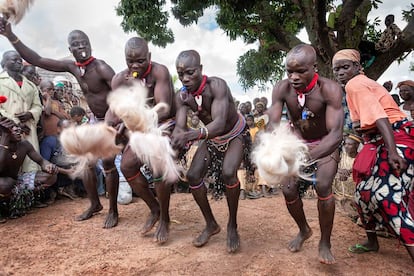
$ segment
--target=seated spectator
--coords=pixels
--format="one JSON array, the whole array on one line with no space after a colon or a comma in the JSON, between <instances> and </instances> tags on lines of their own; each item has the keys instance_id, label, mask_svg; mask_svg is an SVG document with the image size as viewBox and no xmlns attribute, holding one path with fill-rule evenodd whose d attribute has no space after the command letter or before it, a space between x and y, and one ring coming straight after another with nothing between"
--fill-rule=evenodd
<instances>
[{"instance_id":1,"label":"seated spectator","mask_svg":"<svg viewBox=\"0 0 414 276\"><path fill-rule=\"evenodd\" d=\"M34 192L41 190L52 185L56 180L56 174L59 172L60 168L44 159L41 156L27 140L22 140L21 128L11 120L5 117L0 117L0 162L0 189L0 201L6 202L7 210L1 210L0 219L3 223L6 216L17 217L23 215L34 205L35 199ZM26 156L41 166L41 171L35 171L23 173L19 172Z\"/></svg>"},{"instance_id":2,"label":"seated spectator","mask_svg":"<svg viewBox=\"0 0 414 276\"><path fill-rule=\"evenodd\" d=\"M53 147L49 149L45 152L43 158L57 165L65 170L65 173L57 173L57 180L54 185L49 188L49 199L48 204L52 204L55 200L57 195L60 195L72 199L72 200L77 197L77 195L74 190L76 186L84 187L80 179L73 180L67 175L71 172L71 168L74 164L70 162L62 147L59 140L59 136L63 129L68 128L71 124L70 120L64 119L60 119L57 124L57 134L54 141Z\"/></svg>"},{"instance_id":3,"label":"seated spectator","mask_svg":"<svg viewBox=\"0 0 414 276\"><path fill-rule=\"evenodd\" d=\"M386 16L385 21L386 28L382 34L381 35L379 41L375 43L375 49L380 52L384 52L388 50L395 45L395 41L400 38L402 37L402 32L398 26L394 23L394 15L390 14Z\"/></svg>"}]
</instances>

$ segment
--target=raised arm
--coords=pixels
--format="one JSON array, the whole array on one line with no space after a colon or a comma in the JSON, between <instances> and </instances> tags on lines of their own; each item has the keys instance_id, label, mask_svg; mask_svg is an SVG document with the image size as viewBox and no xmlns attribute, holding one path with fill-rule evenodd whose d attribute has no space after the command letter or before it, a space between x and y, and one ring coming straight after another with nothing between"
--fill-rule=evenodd
<instances>
[{"instance_id":1,"label":"raised arm","mask_svg":"<svg viewBox=\"0 0 414 276\"><path fill-rule=\"evenodd\" d=\"M5 36L16 50L21 56L25 60L30 63L36 66L43 68L47 70L58 72L71 72L70 67L71 61L65 61L55 60L47 58L43 58L31 49L24 44L13 32L11 28L11 25L5 18L1 17L0 24L0 33Z\"/></svg>"}]
</instances>

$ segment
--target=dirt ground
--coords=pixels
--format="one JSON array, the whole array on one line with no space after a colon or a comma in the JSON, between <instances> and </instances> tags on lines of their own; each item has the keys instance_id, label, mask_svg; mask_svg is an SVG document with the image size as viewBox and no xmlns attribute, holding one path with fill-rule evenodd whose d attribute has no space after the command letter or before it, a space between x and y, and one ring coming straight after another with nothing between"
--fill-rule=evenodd
<instances>
[{"instance_id":1,"label":"dirt ground","mask_svg":"<svg viewBox=\"0 0 414 276\"><path fill-rule=\"evenodd\" d=\"M169 240L163 247L152 242L152 233L143 237L139 235L139 230L149 212L141 199L135 198L132 204L119 206L120 218L118 226L108 230L102 228L109 200L101 198L105 209L89 220L77 223L73 218L88 206L88 199L62 199L47 208L37 209L24 217L10 220L0 226L0 275L414 275L414 265L405 249L397 240L380 238L380 253L368 253L361 255L355 255L346 251L349 246L363 239L363 231L337 208L332 238L333 252L338 262L331 266L320 264L317 257L317 248L320 235L317 216L316 199L304 199L304 205L308 220L315 234L304 244L303 250L297 253L290 253L287 248L287 243L297 232L296 226L287 211L282 195L254 200L240 200L238 222L241 239L241 248L239 252L231 255L226 252L226 234L227 206L225 200L211 202L212 208L222 229L220 233L212 237L207 245L202 248L196 248L191 245L191 241L204 227L202 216L191 194L180 193L172 195L170 209L172 221Z\"/></svg>"}]
</instances>

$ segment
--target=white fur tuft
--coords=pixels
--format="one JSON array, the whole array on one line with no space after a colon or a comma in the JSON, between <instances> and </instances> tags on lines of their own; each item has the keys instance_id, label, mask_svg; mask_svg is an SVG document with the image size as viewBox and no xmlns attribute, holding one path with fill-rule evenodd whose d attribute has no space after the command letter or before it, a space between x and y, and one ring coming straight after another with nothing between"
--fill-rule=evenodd
<instances>
[{"instance_id":1,"label":"white fur tuft","mask_svg":"<svg viewBox=\"0 0 414 276\"><path fill-rule=\"evenodd\" d=\"M167 107L165 103L159 104L150 109L147 104L147 96L148 92L146 87L138 83L137 83L132 86L123 86L111 92L108 96L107 101L111 109L124 123L127 128L131 131L147 132L157 128L158 122L157 110Z\"/></svg>"},{"instance_id":2,"label":"white fur tuft","mask_svg":"<svg viewBox=\"0 0 414 276\"><path fill-rule=\"evenodd\" d=\"M290 128L287 125L281 124L270 133L262 133L257 137L259 144L254 147L252 154L252 160L257 166L260 176L270 184L278 184L283 178L293 176L307 179L311 176L304 174L301 170L301 166L307 166L306 159L308 155L308 147L304 142L291 132Z\"/></svg>"},{"instance_id":3,"label":"white fur tuft","mask_svg":"<svg viewBox=\"0 0 414 276\"><path fill-rule=\"evenodd\" d=\"M73 160L76 164L74 176L80 176L90 163L94 162L99 158L107 158L112 157L119 153L122 147L115 144L116 129L108 126L104 123L98 123L96 124L89 124L78 126L74 126L64 129L60 135L60 142L67 153L73 157Z\"/></svg>"},{"instance_id":4,"label":"white fur tuft","mask_svg":"<svg viewBox=\"0 0 414 276\"><path fill-rule=\"evenodd\" d=\"M162 176L164 181L172 184L178 180L179 170L175 161L175 153L170 144L170 140L167 136L163 136L158 132L143 133L139 132L133 132L130 136L129 144L132 150L142 162L149 164L152 169L155 178Z\"/></svg>"},{"instance_id":5,"label":"white fur tuft","mask_svg":"<svg viewBox=\"0 0 414 276\"><path fill-rule=\"evenodd\" d=\"M7 18L9 22L15 24L19 23L24 16L24 15L30 7L33 4L34 0L0 0L0 13L1 13Z\"/></svg>"}]
</instances>

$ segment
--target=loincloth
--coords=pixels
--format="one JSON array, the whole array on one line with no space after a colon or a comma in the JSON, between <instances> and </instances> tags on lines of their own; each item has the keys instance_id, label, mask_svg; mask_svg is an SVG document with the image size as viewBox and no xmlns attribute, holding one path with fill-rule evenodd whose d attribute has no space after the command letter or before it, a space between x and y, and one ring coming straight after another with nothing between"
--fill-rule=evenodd
<instances>
[{"instance_id":1,"label":"loincloth","mask_svg":"<svg viewBox=\"0 0 414 276\"><path fill-rule=\"evenodd\" d=\"M244 146L246 140L250 135L246 122L243 116L239 114L239 118L232 130L226 134L210 139L206 140L207 149L210 155L210 163L208 169L208 176L214 179L213 183L210 184L212 189L214 198L221 198L225 190L225 185L222 178L222 169L225 154L231 141L235 139L241 139Z\"/></svg>"},{"instance_id":2,"label":"loincloth","mask_svg":"<svg viewBox=\"0 0 414 276\"><path fill-rule=\"evenodd\" d=\"M336 158L335 154L337 150L332 153L315 161L310 165L304 168L303 171L313 179L311 180L307 180L300 178L297 179L298 186L299 192L300 197L303 197L308 188L311 186L314 188L317 186L317 182L316 173L319 167L331 161L331 160L335 160L338 164L339 162L340 161ZM322 140L322 138L319 139L305 140L306 145L307 145L309 150L313 149L314 148L319 145Z\"/></svg>"}]
</instances>

